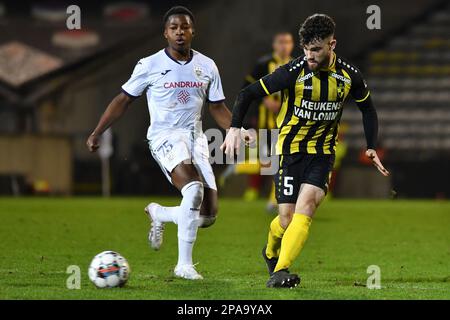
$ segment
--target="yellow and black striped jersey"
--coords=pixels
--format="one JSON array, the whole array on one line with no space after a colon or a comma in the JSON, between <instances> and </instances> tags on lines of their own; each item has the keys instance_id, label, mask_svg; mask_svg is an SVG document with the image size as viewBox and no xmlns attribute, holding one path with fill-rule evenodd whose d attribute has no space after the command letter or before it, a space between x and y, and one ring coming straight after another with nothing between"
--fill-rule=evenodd
<instances>
[{"instance_id":1,"label":"yellow and black striped jersey","mask_svg":"<svg viewBox=\"0 0 450 320\"><path fill-rule=\"evenodd\" d=\"M335 154L339 124L343 109L343 103L349 94L354 98L357 103L362 102L368 98L370 93L361 73L357 68L340 57L333 53L332 62L328 68L315 71L309 69L306 57L302 56L280 67L274 72L261 78L260 83L267 95L280 91L282 92L282 106L276 120L277 126L280 130L276 148L276 154L291 154L299 152L311 154Z\"/></svg>"},{"instance_id":2,"label":"yellow and black striped jersey","mask_svg":"<svg viewBox=\"0 0 450 320\"><path fill-rule=\"evenodd\" d=\"M253 83L257 81L264 76L273 72L278 68L286 63L292 59L282 60L274 54L270 54L264 56L258 60L253 69L252 72L245 77L244 87ZM276 114L265 107L261 100L258 101L257 120L257 127L260 129L271 129L276 128ZM275 92L271 94L272 98L277 101L281 101L281 96L280 92Z\"/></svg>"}]
</instances>

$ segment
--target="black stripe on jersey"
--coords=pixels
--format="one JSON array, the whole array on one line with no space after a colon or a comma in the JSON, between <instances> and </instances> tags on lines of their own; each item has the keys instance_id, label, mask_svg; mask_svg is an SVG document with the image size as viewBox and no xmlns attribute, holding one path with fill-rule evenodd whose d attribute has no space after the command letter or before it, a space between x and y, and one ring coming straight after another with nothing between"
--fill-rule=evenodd
<instances>
[{"instance_id":1,"label":"black stripe on jersey","mask_svg":"<svg viewBox=\"0 0 450 320\"><path fill-rule=\"evenodd\" d=\"M295 86L296 82L294 82L294 84L289 87L288 92L288 103L287 107L286 114L280 127L280 129L287 125L287 124L291 119L294 111L295 95ZM283 154L290 154L290 142L286 145L286 140L284 140L282 150ZM290 134L291 136L292 128L288 134L287 134L285 139L291 139L288 141L292 141L292 140L295 136L295 135L291 137Z\"/></svg>"},{"instance_id":2,"label":"black stripe on jersey","mask_svg":"<svg viewBox=\"0 0 450 320\"><path fill-rule=\"evenodd\" d=\"M308 89L303 89L303 99L307 100L311 100L312 98L312 91L314 90ZM313 82L312 77L311 77L304 81L305 87L312 87ZM305 71L304 74L306 75L310 72L309 68L305 67Z\"/></svg>"},{"instance_id":3,"label":"black stripe on jersey","mask_svg":"<svg viewBox=\"0 0 450 320\"><path fill-rule=\"evenodd\" d=\"M330 121L326 126L324 131L321 136L317 139L316 147L316 151L321 154L324 153L323 150L324 145L326 138L330 133L330 130L333 130L333 126L335 126L336 122L337 121Z\"/></svg>"},{"instance_id":4,"label":"black stripe on jersey","mask_svg":"<svg viewBox=\"0 0 450 320\"><path fill-rule=\"evenodd\" d=\"M287 107L286 114L280 127L281 128L285 126L290 120L294 111L295 93L295 83L289 87L288 90L288 103Z\"/></svg>"},{"instance_id":5,"label":"black stripe on jersey","mask_svg":"<svg viewBox=\"0 0 450 320\"><path fill-rule=\"evenodd\" d=\"M315 121L311 126L306 134L304 139L300 142L300 146L299 151L302 152L307 153L308 142L311 141L316 132L323 123L322 121ZM320 80L320 88L313 88L313 90L320 90L320 101L328 101L328 72L324 72L320 71L318 75ZM307 99L307 100L311 100L312 90L307 90L311 93ZM317 146L317 142L315 148L317 150L318 144ZM322 153L321 149L318 153ZM312 77L311 80L312 82Z\"/></svg>"},{"instance_id":6,"label":"black stripe on jersey","mask_svg":"<svg viewBox=\"0 0 450 320\"><path fill-rule=\"evenodd\" d=\"M341 107L340 113L338 116L334 126L332 130L334 130L333 135L330 141L329 149L328 150L332 153L334 153L334 148L336 144L336 140L338 132L338 124L340 123L340 119L343 111L343 107ZM339 86L345 85L345 84L342 80L336 79L336 84L337 86L336 90L338 90ZM345 76L344 75L342 71L342 68L336 66L336 73L341 76ZM343 98L339 97L339 94L337 94L337 101L343 101Z\"/></svg>"},{"instance_id":7,"label":"black stripe on jersey","mask_svg":"<svg viewBox=\"0 0 450 320\"><path fill-rule=\"evenodd\" d=\"M296 79L289 87L287 90L288 93L288 103L286 113L282 123L280 127L280 129L285 126L286 126L289 121L291 120L293 112L294 112L295 94L295 88L297 81ZM299 58L294 60L289 63L291 67L294 66L304 58ZM282 90L282 104L283 104L285 96L285 92L286 90ZM301 75L301 68L299 68L295 75L296 75L297 78L300 73Z\"/></svg>"},{"instance_id":8,"label":"black stripe on jersey","mask_svg":"<svg viewBox=\"0 0 450 320\"><path fill-rule=\"evenodd\" d=\"M340 122L341 121L337 120L335 125L333 129L334 130L333 135L330 142L329 151L332 153L334 153L334 148L336 144L336 140L338 132L338 126ZM342 110L341 108L340 115L339 113L338 118L340 118L342 114Z\"/></svg>"},{"instance_id":9,"label":"black stripe on jersey","mask_svg":"<svg viewBox=\"0 0 450 320\"><path fill-rule=\"evenodd\" d=\"M324 101L324 102L328 101L328 72L326 71L320 71L320 101Z\"/></svg>"},{"instance_id":10,"label":"black stripe on jersey","mask_svg":"<svg viewBox=\"0 0 450 320\"><path fill-rule=\"evenodd\" d=\"M328 79L328 72L323 71L322 70L320 75L321 77L321 83L320 100L323 101L328 101L329 82ZM330 130L332 127L334 123L334 121L330 121L326 126L324 130L321 135L317 138L316 147L315 145L316 152L322 154L323 152L323 147L326 137L330 132Z\"/></svg>"},{"instance_id":11,"label":"black stripe on jersey","mask_svg":"<svg viewBox=\"0 0 450 320\"><path fill-rule=\"evenodd\" d=\"M290 154L291 152L291 146L292 142L297 135L300 130L302 126L306 125L306 124L308 120L304 119L299 119L299 122L295 125L294 125L286 136L283 143L283 154ZM312 96L312 90L308 89L307 90L303 89L303 99L310 100ZM311 87L312 85L312 76L304 81L304 87ZM294 100L295 98L295 85L290 91L294 93ZM305 74L309 73L309 68L305 67ZM289 121L292 115L292 111L290 116ZM292 109L293 111L294 107L292 104Z\"/></svg>"}]
</instances>

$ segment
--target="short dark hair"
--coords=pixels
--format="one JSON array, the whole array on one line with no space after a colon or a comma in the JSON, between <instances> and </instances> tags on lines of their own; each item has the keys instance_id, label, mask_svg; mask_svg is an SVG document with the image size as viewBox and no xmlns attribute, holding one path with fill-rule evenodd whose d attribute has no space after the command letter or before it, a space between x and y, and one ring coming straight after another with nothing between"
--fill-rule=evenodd
<instances>
[{"instance_id":1,"label":"short dark hair","mask_svg":"<svg viewBox=\"0 0 450 320\"><path fill-rule=\"evenodd\" d=\"M299 33L300 41L300 45L303 46L317 40L322 40L334 34L336 25L333 19L329 16L325 14L314 14L306 19L300 28Z\"/></svg>"},{"instance_id":2,"label":"short dark hair","mask_svg":"<svg viewBox=\"0 0 450 320\"><path fill-rule=\"evenodd\" d=\"M192 22L194 23L194 16L192 12L190 10L183 6L175 6L171 8L164 14L163 20L164 26L167 23L171 15L185 15L189 16Z\"/></svg>"}]
</instances>

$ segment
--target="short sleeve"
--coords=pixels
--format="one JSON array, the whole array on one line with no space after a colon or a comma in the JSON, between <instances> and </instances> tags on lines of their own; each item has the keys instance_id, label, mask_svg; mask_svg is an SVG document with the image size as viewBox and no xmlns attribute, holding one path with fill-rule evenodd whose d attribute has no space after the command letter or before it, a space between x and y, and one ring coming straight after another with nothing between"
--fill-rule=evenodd
<instances>
[{"instance_id":1,"label":"short sleeve","mask_svg":"<svg viewBox=\"0 0 450 320\"><path fill-rule=\"evenodd\" d=\"M122 86L122 90L129 96L134 97L138 97L142 95L142 94L150 84L150 79L149 79L147 67L141 58L136 65L132 74L128 81Z\"/></svg>"},{"instance_id":2,"label":"short sleeve","mask_svg":"<svg viewBox=\"0 0 450 320\"><path fill-rule=\"evenodd\" d=\"M351 71L352 85L351 83L350 93L356 102L361 102L366 100L369 96L370 92L369 92L367 84L363 77L362 73L359 70L355 69Z\"/></svg>"},{"instance_id":3,"label":"short sleeve","mask_svg":"<svg viewBox=\"0 0 450 320\"><path fill-rule=\"evenodd\" d=\"M291 83L295 80L298 74L298 68L293 69L289 63L278 68L272 73L262 77L259 81L264 90L267 95L283 90L290 87Z\"/></svg>"},{"instance_id":4,"label":"short sleeve","mask_svg":"<svg viewBox=\"0 0 450 320\"><path fill-rule=\"evenodd\" d=\"M207 98L209 103L210 102L215 103L221 102L225 100L225 97L223 91L220 75L217 66L213 63L212 70L211 81L209 85Z\"/></svg>"}]
</instances>

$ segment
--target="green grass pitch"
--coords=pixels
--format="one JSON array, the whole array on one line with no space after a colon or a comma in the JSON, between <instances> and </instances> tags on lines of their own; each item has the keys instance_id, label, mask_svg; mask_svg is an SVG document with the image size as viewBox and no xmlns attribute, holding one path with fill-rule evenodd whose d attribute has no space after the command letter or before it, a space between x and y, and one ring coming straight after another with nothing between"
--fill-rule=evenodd
<instances>
[{"instance_id":1,"label":"green grass pitch","mask_svg":"<svg viewBox=\"0 0 450 320\"><path fill-rule=\"evenodd\" d=\"M95 198L0 198L0 299L450 299L450 203L443 201L380 201L332 200L323 203L312 225L310 235L304 250L291 269L302 276L302 284L294 289L266 289L265 284L268 277L260 252L265 242L271 216L265 213L263 201L248 203L230 199L220 199L219 219L211 229L200 229L194 259L206 280L195 282L173 278L172 273L177 254L176 227L167 225L164 245L158 253L150 250L147 243L148 221L142 210L149 200L156 200L165 205L175 205L180 200L172 198L150 198ZM87 277L88 266L93 256L104 250L117 250L129 260L132 271L127 287L112 289L96 289ZM66 289L66 270L69 265L79 265L82 272L80 291ZM367 268L371 265L378 265L381 270L381 290L369 290L365 285L368 277Z\"/></svg>"}]
</instances>

